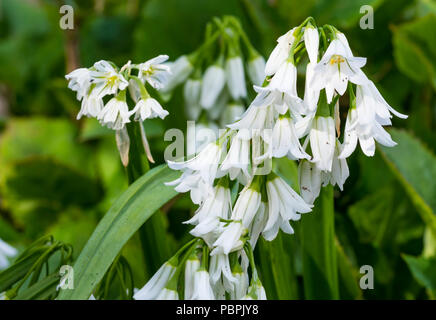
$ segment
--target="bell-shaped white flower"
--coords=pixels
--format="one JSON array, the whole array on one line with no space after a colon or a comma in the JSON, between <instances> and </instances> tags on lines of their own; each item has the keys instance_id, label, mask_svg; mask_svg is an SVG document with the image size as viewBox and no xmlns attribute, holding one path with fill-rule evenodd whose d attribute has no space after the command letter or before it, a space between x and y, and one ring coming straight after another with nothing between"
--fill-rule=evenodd
<instances>
[{"instance_id":1,"label":"bell-shaped white flower","mask_svg":"<svg viewBox=\"0 0 436 320\"><path fill-rule=\"evenodd\" d=\"M118 90L124 90L128 86L128 82L121 73L120 73L108 62L104 60L99 60L101 61L96 62L90 72L91 80L92 84L96 84L93 88L91 93L96 95L101 98L107 95L112 94L116 94Z\"/></svg>"},{"instance_id":2,"label":"bell-shaped white flower","mask_svg":"<svg viewBox=\"0 0 436 320\"><path fill-rule=\"evenodd\" d=\"M200 171L185 170L180 178L170 182L166 182L165 185L170 186L175 186L174 190L180 193L190 192L191 201L195 204L200 204L212 194L213 190L211 185L207 182L205 182Z\"/></svg>"},{"instance_id":3,"label":"bell-shaped white flower","mask_svg":"<svg viewBox=\"0 0 436 320\"><path fill-rule=\"evenodd\" d=\"M266 63L265 70L265 75L271 75L277 72L277 71L282 64L289 57L290 51L292 45L295 40L294 34L295 28L292 29L285 34L279 37L277 40L278 43L270 55Z\"/></svg>"},{"instance_id":4,"label":"bell-shaped white flower","mask_svg":"<svg viewBox=\"0 0 436 320\"><path fill-rule=\"evenodd\" d=\"M147 119L158 118L164 119L169 113L167 110L163 109L159 102L153 98L147 96L147 98L139 100L132 112L135 113L135 118L134 116L135 121L143 121Z\"/></svg>"},{"instance_id":5,"label":"bell-shaped white flower","mask_svg":"<svg viewBox=\"0 0 436 320\"><path fill-rule=\"evenodd\" d=\"M209 271L211 283L215 286L219 281L221 279L225 279L225 283L232 283L236 281L231 269L229 261L229 256L223 253L219 253L211 256L210 258Z\"/></svg>"},{"instance_id":6,"label":"bell-shaped white flower","mask_svg":"<svg viewBox=\"0 0 436 320\"><path fill-rule=\"evenodd\" d=\"M242 116L240 120L232 124L228 125L229 128L240 131L239 137L242 139L248 139L252 138L255 133L260 131L261 133L265 129L272 129L274 124L275 119L277 114L273 106L265 106L259 107L252 104L246 111Z\"/></svg>"},{"instance_id":7,"label":"bell-shaped white flower","mask_svg":"<svg viewBox=\"0 0 436 320\"><path fill-rule=\"evenodd\" d=\"M193 296L195 292L195 276L196 272L200 269L200 261L196 255L197 254L194 254L190 256L186 262L185 267L184 288L184 299L187 300L192 299Z\"/></svg>"},{"instance_id":8,"label":"bell-shaped white flower","mask_svg":"<svg viewBox=\"0 0 436 320\"><path fill-rule=\"evenodd\" d=\"M238 250L242 248L244 244L243 237L247 233L247 229L243 226L242 221L232 221L225 226L221 234L218 238L213 245L214 249L211 251L211 255L214 255L222 253L227 254L234 251Z\"/></svg>"},{"instance_id":9,"label":"bell-shaped white flower","mask_svg":"<svg viewBox=\"0 0 436 320\"><path fill-rule=\"evenodd\" d=\"M235 280L233 283L233 289L230 293L230 299L233 300L239 300L243 298L247 293L248 285L249 287L249 282L248 273L243 271L238 262L236 270L233 273Z\"/></svg>"},{"instance_id":10,"label":"bell-shaped white flower","mask_svg":"<svg viewBox=\"0 0 436 320\"><path fill-rule=\"evenodd\" d=\"M200 79L188 79L184 86L184 92L185 110L189 119L192 120L197 120L201 112L200 99L201 87L202 83Z\"/></svg>"},{"instance_id":11,"label":"bell-shaped white flower","mask_svg":"<svg viewBox=\"0 0 436 320\"><path fill-rule=\"evenodd\" d=\"M313 81L315 73L314 70L316 63L309 62L306 67L306 73L304 99L305 104L308 108L305 114L315 113L316 111L319 98L320 94L320 90L313 85Z\"/></svg>"},{"instance_id":12,"label":"bell-shaped white flower","mask_svg":"<svg viewBox=\"0 0 436 320\"><path fill-rule=\"evenodd\" d=\"M338 157L341 152L343 147L339 141L336 141L336 145L335 150L332 166L332 170L330 174L329 180L332 185L338 185L341 191L343 190L343 186L345 182L349 175L349 171L346 159L339 159Z\"/></svg>"},{"instance_id":13,"label":"bell-shaped white flower","mask_svg":"<svg viewBox=\"0 0 436 320\"><path fill-rule=\"evenodd\" d=\"M165 287L170 279L174 274L177 268L169 262L165 262L159 269L145 285L145 286L136 292L133 297L136 300L145 300L164 299L162 293Z\"/></svg>"},{"instance_id":14,"label":"bell-shaped white flower","mask_svg":"<svg viewBox=\"0 0 436 320\"><path fill-rule=\"evenodd\" d=\"M91 82L90 84L91 77L89 69L85 68L79 68L74 70L65 76L65 78L69 81L68 86L68 88L76 92L76 97L79 101L80 100L87 95L89 89Z\"/></svg>"},{"instance_id":15,"label":"bell-shaped white flower","mask_svg":"<svg viewBox=\"0 0 436 320\"><path fill-rule=\"evenodd\" d=\"M282 157L287 156L291 159L301 159L310 157L303 149L298 139L297 133L295 129L294 123L290 117L285 115L286 116L280 116L276 122L273 129L272 140L272 156L278 158Z\"/></svg>"},{"instance_id":16,"label":"bell-shaped white flower","mask_svg":"<svg viewBox=\"0 0 436 320\"><path fill-rule=\"evenodd\" d=\"M261 202L261 195L259 191L260 185L255 181L249 185L243 188L243 189L240 193L238 198L234 206L232 214L232 219L237 220L241 220L244 227L248 229L250 226L255 216L259 209Z\"/></svg>"},{"instance_id":17,"label":"bell-shaped white flower","mask_svg":"<svg viewBox=\"0 0 436 320\"><path fill-rule=\"evenodd\" d=\"M235 56L227 59L226 64L226 69L227 87L233 99L237 100L241 98L246 98L247 94L243 62L241 56Z\"/></svg>"},{"instance_id":18,"label":"bell-shaped white flower","mask_svg":"<svg viewBox=\"0 0 436 320\"><path fill-rule=\"evenodd\" d=\"M231 196L230 191L227 186L225 186L218 184L214 189L214 193L207 197L197 210L194 216L186 222L197 226L189 232L196 237L202 237L202 238L212 232L216 231L220 223L220 219L229 219L231 210ZM208 243L209 237L205 237L205 241Z\"/></svg>"},{"instance_id":19,"label":"bell-shaped white flower","mask_svg":"<svg viewBox=\"0 0 436 320\"><path fill-rule=\"evenodd\" d=\"M125 124L130 122L131 113L128 108L128 106L125 100L125 91L123 95L119 95L111 99L107 103L98 115L97 119L99 120L101 124L106 126L114 130L121 130Z\"/></svg>"},{"instance_id":20,"label":"bell-shaped white flower","mask_svg":"<svg viewBox=\"0 0 436 320\"><path fill-rule=\"evenodd\" d=\"M256 85L260 86L263 84L265 77L265 67L266 63L264 58L260 55L256 55L249 60L247 64L247 71L250 79L253 84Z\"/></svg>"},{"instance_id":21,"label":"bell-shaped white flower","mask_svg":"<svg viewBox=\"0 0 436 320\"><path fill-rule=\"evenodd\" d=\"M341 33L337 33L337 38L332 40L324 55L318 64L314 67L313 86L319 90L325 88L327 96L327 102L331 103L335 91L342 96L345 92L349 81L356 84L365 84L368 80L361 69L366 63L366 58L358 57L354 57L352 54L345 36Z\"/></svg>"},{"instance_id":22,"label":"bell-shaped white flower","mask_svg":"<svg viewBox=\"0 0 436 320\"><path fill-rule=\"evenodd\" d=\"M215 64L208 67L205 72L203 77L202 84L200 99L200 105L205 109L211 109L216 101L219 95L222 91L224 87L226 79L225 72L221 66Z\"/></svg>"},{"instance_id":23,"label":"bell-shaped white flower","mask_svg":"<svg viewBox=\"0 0 436 320\"><path fill-rule=\"evenodd\" d=\"M82 116L91 117L98 117L99 113L100 113L104 106L103 100L95 94L90 94L92 95L85 95L82 100L81 104L81 108L76 118L78 121Z\"/></svg>"},{"instance_id":24,"label":"bell-shaped white flower","mask_svg":"<svg viewBox=\"0 0 436 320\"><path fill-rule=\"evenodd\" d=\"M16 249L0 239L0 270L7 268L9 265L9 258L15 257L14 256L18 253Z\"/></svg>"},{"instance_id":25,"label":"bell-shaped white flower","mask_svg":"<svg viewBox=\"0 0 436 320\"><path fill-rule=\"evenodd\" d=\"M280 227L285 233L293 234L293 230L289 223L289 220L298 221L301 217L300 213L306 213L311 211L312 206L307 204L283 179L274 174L270 174L267 178L266 188L268 197L268 213L269 217L264 230L263 235L266 240L273 240L277 234Z\"/></svg>"},{"instance_id":26,"label":"bell-shaped white flower","mask_svg":"<svg viewBox=\"0 0 436 320\"><path fill-rule=\"evenodd\" d=\"M166 85L162 90L163 92L167 92L171 91L180 84L184 82L189 76L193 70L193 65L190 59L186 55L182 55L177 59L173 62L170 62L166 64L171 70L171 74L168 76Z\"/></svg>"},{"instance_id":27,"label":"bell-shaped white flower","mask_svg":"<svg viewBox=\"0 0 436 320\"><path fill-rule=\"evenodd\" d=\"M348 113L345 128L343 148L339 158L343 159L351 155L359 142L362 150L366 156L373 156L375 152L375 141L385 146L391 147L396 145L389 133L384 130L383 125L391 125L390 117L392 117L391 113L401 118L407 118L407 116L396 111L386 102L378 91L373 82L370 81L367 85L357 86L356 95L356 107L352 106Z\"/></svg>"},{"instance_id":28,"label":"bell-shaped white flower","mask_svg":"<svg viewBox=\"0 0 436 320\"><path fill-rule=\"evenodd\" d=\"M171 72L170 67L163 63L168 59L168 55L160 55L158 56L138 65L138 76L144 83L147 82L154 88L158 90L164 88L168 81L169 76Z\"/></svg>"},{"instance_id":29,"label":"bell-shaped white flower","mask_svg":"<svg viewBox=\"0 0 436 320\"><path fill-rule=\"evenodd\" d=\"M277 71L272 78L267 88L270 90L276 90L282 93L285 93L292 97L298 98L297 89L297 71L296 67L293 62L289 61L285 61L285 62L281 64Z\"/></svg>"},{"instance_id":30,"label":"bell-shaped white flower","mask_svg":"<svg viewBox=\"0 0 436 320\"><path fill-rule=\"evenodd\" d=\"M318 61L317 62L318 57L319 41L319 35L317 29L316 29L311 25L305 26L303 38L304 36L304 41L307 53L308 53L310 63L316 64Z\"/></svg>"},{"instance_id":31,"label":"bell-shaped white flower","mask_svg":"<svg viewBox=\"0 0 436 320\"><path fill-rule=\"evenodd\" d=\"M242 130L233 137L231 141L231 145L226 157L222 163L220 169L224 173L229 173L230 180L233 180L239 176L242 172L246 177L249 177L250 153L250 140L244 139L240 137Z\"/></svg>"},{"instance_id":32,"label":"bell-shaped white flower","mask_svg":"<svg viewBox=\"0 0 436 320\"><path fill-rule=\"evenodd\" d=\"M298 173L300 189L300 193L305 202L309 204L313 204L316 199L319 195L322 183L322 173L315 164L311 162L306 160L302 160L299 164L298 169Z\"/></svg>"},{"instance_id":33,"label":"bell-shaped white flower","mask_svg":"<svg viewBox=\"0 0 436 320\"><path fill-rule=\"evenodd\" d=\"M198 171L205 182L211 185L217 176L218 166L221 160L222 155L223 151L223 146L216 142L211 142L193 158L183 162L178 162L168 161L169 167L175 170L187 170Z\"/></svg>"},{"instance_id":34,"label":"bell-shaped white flower","mask_svg":"<svg viewBox=\"0 0 436 320\"><path fill-rule=\"evenodd\" d=\"M159 294L156 298L156 300L179 300L179 296L177 291L172 289L166 288L164 288Z\"/></svg>"},{"instance_id":35,"label":"bell-shaped white flower","mask_svg":"<svg viewBox=\"0 0 436 320\"><path fill-rule=\"evenodd\" d=\"M246 296L241 299L243 300L267 300L267 298L265 290L262 284L258 278L255 283L251 284L247 291L248 291L247 295Z\"/></svg>"},{"instance_id":36,"label":"bell-shaped white flower","mask_svg":"<svg viewBox=\"0 0 436 320\"><path fill-rule=\"evenodd\" d=\"M310 144L311 149L313 157L311 161L315 163L318 169L322 171L331 171L335 146L336 135L335 130L335 123L333 117L316 116L312 123L312 127L309 134Z\"/></svg>"},{"instance_id":37,"label":"bell-shaped white flower","mask_svg":"<svg viewBox=\"0 0 436 320\"><path fill-rule=\"evenodd\" d=\"M210 277L208 271L204 270L205 269L200 269L195 273L194 278L194 292L192 298L194 300L215 300L215 298L213 290L210 283Z\"/></svg>"}]
</instances>

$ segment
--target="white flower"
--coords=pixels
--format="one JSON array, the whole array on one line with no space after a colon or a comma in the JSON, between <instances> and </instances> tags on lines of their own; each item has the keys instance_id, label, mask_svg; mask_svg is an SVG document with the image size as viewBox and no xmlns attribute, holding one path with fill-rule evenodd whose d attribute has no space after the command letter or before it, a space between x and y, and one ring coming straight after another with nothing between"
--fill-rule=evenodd
<instances>
[{"instance_id":1,"label":"white flower","mask_svg":"<svg viewBox=\"0 0 436 320\"><path fill-rule=\"evenodd\" d=\"M164 119L169 113L164 109L162 107L156 99L149 97L148 98L139 100L132 112L135 113L135 121L144 121L145 119L158 118Z\"/></svg>"},{"instance_id":2,"label":"white flower","mask_svg":"<svg viewBox=\"0 0 436 320\"><path fill-rule=\"evenodd\" d=\"M291 61L287 61L282 63L272 78L267 88L270 90L276 90L280 92L285 93L292 97L298 97L297 92L297 70L295 65Z\"/></svg>"},{"instance_id":3,"label":"white flower","mask_svg":"<svg viewBox=\"0 0 436 320\"><path fill-rule=\"evenodd\" d=\"M304 160L300 162L298 168L298 173L301 197L305 200L305 202L309 204L313 204L316 199L319 195L321 187L322 181L322 173L315 164L309 161Z\"/></svg>"},{"instance_id":4,"label":"white flower","mask_svg":"<svg viewBox=\"0 0 436 320\"><path fill-rule=\"evenodd\" d=\"M264 288L260 280L258 280L248 288L248 293L244 298L243 296L242 300L267 300L266 293Z\"/></svg>"},{"instance_id":5,"label":"white flower","mask_svg":"<svg viewBox=\"0 0 436 320\"><path fill-rule=\"evenodd\" d=\"M254 248L261 233L263 232L268 219L269 214L268 213L268 207L267 203L263 202L260 203L259 209L254 218L249 230L250 238L249 240L252 247L253 248Z\"/></svg>"},{"instance_id":6,"label":"white flower","mask_svg":"<svg viewBox=\"0 0 436 320\"><path fill-rule=\"evenodd\" d=\"M309 57L310 63L316 64L317 63L319 44L319 35L317 29L316 29L311 25L307 25L309 26L305 27L304 34L304 41L306 49L307 52Z\"/></svg>"},{"instance_id":7,"label":"white flower","mask_svg":"<svg viewBox=\"0 0 436 320\"><path fill-rule=\"evenodd\" d=\"M279 158L287 156L291 159L297 159L310 158L306 153L301 146L299 141L297 135L294 124L291 118L287 116L281 116L276 122L273 129L272 140L272 156Z\"/></svg>"},{"instance_id":8,"label":"white flower","mask_svg":"<svg viewBox=\"0 0 436 320\"><path fill-rule=\"evenodd\" d=\"M330 174L329 180L332 185L338 185L341 191L343 190L343 186L345 182L349 175L349 171L346 159L339 159L338 157L341 152L343 147L342 146L338 140L337 139L335 150L334 157L332 165L332 170Z\"/></svg>"},{"instance_id":9,"label":"white flower","mask_svg":"<svg viewBox=\"0 0 436 320\"><path fill-rule=\"evenodd\" d=\"M214 249L211 251L211 255L215 255L221 253L228 254L231 252L238 250L242 248L244 243L241 238L247 233L247 229L243 225L241 221L234 221L229 223L229 224L225 226L223 231L216 241L215 241L213 245Z\"/></svg>"},{"instance_id":10,"label":"white flower","mask_svg":"<svg viewBox=\"0 0 436 320\"><path fill-rule=\"evenodd\" d=\"M145 285L144 287L139 290L135 293L133 298L136 300L145 300L164 299L161 295L166 285L175 272L176 268L168 262L165 262L153 276Z\"/></svg>"},{"instance_id":11,"label":"white flower","mask_svg":"<svg viewBox=\"0 0 436 320\"><path fill-rule=\"evenodd\" d=\"M224 110L221 117L220 122L223 127L236 121L239 120L244 113L245 111L245 107L240 104L232 103L228 105L227 106Z\"/></svg>"},{"instance_id":12,"label":"white flower","mask_svg":"<svg viewBox=\"0 0 436 320\"><path fill-rule=\"evenodd\" d=\"M341 95L343 95L347 89L348 81L360 85L365 83L369 80L360 69L366 64L366 58L358 57L354 57L352 54L345 36L341 33L337 33L337 38L332 40L324 55L318 64L314 67L313 86L319 90L325 88L327 96L327 102L331 103L335 90Z\"/></svg>"},{"instance_id":13,"label":"white flower","mask_svg":"<svg viewBox=\"0 0 436 320\"><path fill-rule=\"evenodd\" d=\"M236 130L240 130L240 138L244 139L248 139L252 138L256 131L261 131L262 133L264 129L272 129L277 114L272 106L268 105L259 107L252 104L246 111L242 116L240 120L232 124L228 125L229 128Z\"/></svg>"},{"instance_id":14,"label":"white flower","mask_svg":"<svg viewBox=\"0 0 436 320\"><path fill-rule=\"evenodd\" d=\"M228 255L223 253L218 253L210 257L210 262L209 266L210 280L214 286L218 283L221 278L225 280L226 283L232 283L236 280L233 275L231 269Z\"/></svg>"},{"instance_id":15,"label":"white flower","mask_svg":"<svg viewBox=\"0 0 436 320\"><path fill-rule=\"evenodd\" d=\"M97 119L99 120L101 124L106 126L114 130L120 130L124 127L125 123L130 123L130 118L131 112L129 112L128 106L125 99L121 98L117 96L108 101L108 102L105 106L100 112Z\"/></svg>"},{"instance_id":16,"label":"white flower","mask_svg":"<svg viewBox=\"0 0 436 320\"><path fill-rule=\"evenodd\" d=\"M233 99L236 100L241 98L245 98L247 95L245 77L242 59L240 56L230 58L226 60L226 70L227 86L230 93Z\"/></svg>"},{"instance_id":17,"label":"white flower","mask_svg":"<svg viewBox=\"0 0 436 320\"><path fill-rule=\"evenodd\" d=\"M172 289L164 288L159 294L156 298L156 300L179 300L179 296L177 291Z\"/></svg>"},{"instance_id":18,"label":"white flower","mask_svg":"<svg viewBox=\"0 0 436 320\"><path fill-rule=\"evenodd\" d=\"M167 83L163 90L164 92L168 92L172 90L177 86L182 83L188 78L192 71L193 67L192 63L187 56L184 55L179 57L176 61L167 63L167 66L169 66L172 74L168 76Z\"/></svg>"},{"instance_id":19,"label":"white flower","mask_svg":"<svg viewBox=\"0 0 436 320\"><path fill-rule=\"evenodd\" d=\"M343 148L339 158L343 159L351 155L355 149L358 141L364 154L368 156L373 156L375 152L375 140L383 145L391 147L397 144L392 139L388 132L383 129L382 125L391 125L390 117L392 117L391 112L401 118L407 118L407 116L397 112L386 102L378 91L373 82L370 81L367 85L357 86L356 95L356 107L350 108L347 117L345 128Z\"/></svg>"},{"instance_id":20,"label":"white flower","mask_svg":"<svg viewBox=\"0 0 436 320\"><path fill-rule=\"evenodd\" d=\"M214 292L213 291L210 283L210 279L209 274L206 270L201 270L201 269L195 273L194 278L194 292L192 298L194 300L215 300Z\"/></svg>"},{"instance_id":21,"label":"white flower","mask_svg":"<svg viewBox=\"0 0 436 320\"><path fill-rule=\"evenodd\" d=\"M182 170L183 172L181 177L171 182L166 183L166 185L176 185L178 186L174 189L179 192L184 192L191 191L191 198L193 202L197 204L202 202L212 191L212 186L218 172L218 168L223 152L223 145L220 145L215 142L211 142L196 156L189 160L182 162L178 162L168 161L168 166L174 170Z\"/></svg>"},{"instance_id":22,"label":"white flower","mask_svg":"<svg viewBox=\"0 0 436 320\"><path fill-rule=\"evenodd\" d=\"M168 161L168 166L174 170L187 170L198 171L201 175L202 179L207 183L211 185L215 179L217 174L218 168L221 158L223 151L223 146L216 142L211 142L193 158L183 162L178 162Z\"/></svg>"},{"instance_id":23,"label":"white flower","mask_svg":"<svg viewBox=\"0 0 436 320\"><path fill-rule=\"evenodd\" d=\"M214 193L208 197L206 199L197 210L194 216L186 222L197 226L189 232L196 237L202 237L216 230L220 223L220 219L229 219L231 210L231 197L230 190L226 187L222 186L218 184L214 189ZM210 240L206 236L206 240Z\"/></svg>"},{"instance_id":24,"label":"white flower","mask_svg":"<svg viewBox=\"0 0 436 320\"><path fill-rule=\"evenodd\" d=\"M295 28L294 28L277 39L278 44L276 46L269 57L266 63L265 70L265 75L271 75L277 72L277 71L282 64L288 58L290 53L290 49L295 39L293 35Z\"/></svg>"},{"instance_id":25,"label":"white flower","mask_svg":"<svg viewBox=\"0 0 436 320\"><path fill-rule=\"evenodd\" d=\"M248 170L250 163L250 140L240 138L240 133L243 131L239 131L232 139L230 148L226 157L222 163L220 168L223 173L229 173L230 180L233 180L237 177L242 173L247 177L250 175Z\"/></svg>"},{"instance_id":26,"label":"white flower","mask_svg":"<svg viewBox=\"0 0 436 320\"><path fill-rule=\"evenodd\" d=\"M171 72L169 65L161 64L168 59L168 55L160 55L158 56L138 65L138 76L143 82L147 81L152 87L158 90L164 88L168 81L168 78Z\"/></svg>"},{"instance_id":27,"label":"white flower","mask_svg":"<svg viewBox=\"0 0 436 320\"><path fill-rule=\"evenodd\" d=\"M311 113L315 113L317 106L319 98L320 92L321 91L313 86L313 81L315 73L314 72L314 68L316 67L316 63L309 62L307 65L306 70L305 89L304 96L304 100L305 104L308 108L308 110L304 113L308 114Z\"/></svg>"},{"instance_id":28,"label":"white flower","mask_svg":"<svg viewBox=\"0 0 436 320\"><path fill-rule=\"evenodd\" d=\"M104 106L103 100L101 98L94 94L89 94L91 95L85 95L81 103L81 108L76 118L78 121L82 116L93 117L97 117L103 108Z\"/></svg>"},{"instance_id":29,"label":"white flower","mask_svg":"<svg viewBox=\"0 0 436 320\"><path fill-rule=\"evenodd\" d=\"M14 257L17 253L17 250L2 240L0 238L0 270L7 268L9 265L9 258L10 258Z\"/></svg>"},{"instance_id":30,"label":"white flower","mask_svg":"<svg viewBox=\"0 0 436 320\"><path fill-rule=\"evenodd\" d=\"M194 282L196 272L199 270L200 266L200 262L198 258L194 253L187 261L185 265L184 290L184 298L185 300L192 299L193 296L195 292L195 280Z\"/></svg>"},{"instance_id":31,"label":"white flower","mask_svg":"<svg viewBox=\"0 0 436 320\"><path fill-rule=\"evenodd\" d=\"M289 223L289 220L298 221L301 217L300 213L305 213L310 212L312 206L307 204L283 179L274 174L270 174L267 179L266 187L268 198L268 211L269 217L263 232L263 235L266 240L273 240L276 236L280 227L285 233L292 234L293 230Z\"/></svg>"},{"instance_id":32,"label":"white flower","mask_svg":"<svg viewBox=\"0 0 436 320\"><path fill-rule=\"evenodd\" d=\"M318 169L322 171L331 171L332 164L334 151L335 147L335 139L336 135L335 130L335 123L332 117L316 116L312 123L312 127L309 134L310 144L312 152L313 157L311 161L315 163Z\"/></svg>"},{"instance_id":33,"label":"white flower","mask_svg":"<svg viewBox=\"0 0 436 320\"><path fill-rule=\"evenodd\" d=\"M185 110L189 119L194 120L198 119L201 112L200 99L201 85L202 83L200 79L188 79L184 86L184 90Z\"/></svg>"},{"instance_id":34,"label":"white flower","mask_svg":"<svg viewBox=\"0 0 436 320\"><path fill-rule=\"evenodd\" d=\"M251 82L255 85L261 86L263 84L265 77L265 59L260 55L258 55L248 61L247 67L247 71L250 78Z\"/></svg>"},{"instance_id":35,"label":"white flower","mask_svg":"<svg viewBox=\"0 0 436 320\"><path fill-rule=\"evenodd\" d=\"M241 220L244 227L248 229L252 222L255 216L259 209L261 202L261 195L257 188L258 188L257 184L251 184L248 186L244 187L240 193L238 198L234 206L231 218L234 220Z\"/></svg>"},{"instance_id":36,"label":"white flower","mask_svg":"<svg viewBox=\"0 0 436 320\"><path fill-rule=\"evenodd\" d=\"M214 104L224 87L225 83L225 71L220 66L216 65L212 65L207 68L205 72L203 77L201 93L200 98L200 105L205 109L211 109L214 105Z\"/></svg>"},{"instance_id":37,"label":"white flower","mask_svg":"<svg viewBox=\"0 0 436 320\"><path fill-rule=\"evenodd\" d=\"M100 60L94 64L93 70L90 71L91 81L95 85L91 93L96 95L101 98L109 94L116 94L118 90L124 90L128 85L128 81L119 73L115 69L111 64L104 60Z\"/></svg>"},{"instance_id":38,"label":"white flower","mask_svg":"<svg viewBox=\"0 0 436 320\"><path fill-rule=\"evenodd\" d=\"M248 274L247 272L243 272L243 271L239 266L239 270L233 273L235 280L233 284L233 289L230 293L230 299L233 300L239 300L243 298L247 293L247 291L249 283Z\"/></svg>"},{"instance_id":39,"label":"white flower","mask_svg":"<svg viewBox=\"0 0 436 320\"><path fill-rule=\"evenodd\" d=\"M78 100L81 100L87 93L90 86L90 82L91 78L89 69L85 68L79 68L75 70L66 75L65 77L69 82L68 87L72 90L77 92L76 96Z\"/></svg>"}]
</instances>

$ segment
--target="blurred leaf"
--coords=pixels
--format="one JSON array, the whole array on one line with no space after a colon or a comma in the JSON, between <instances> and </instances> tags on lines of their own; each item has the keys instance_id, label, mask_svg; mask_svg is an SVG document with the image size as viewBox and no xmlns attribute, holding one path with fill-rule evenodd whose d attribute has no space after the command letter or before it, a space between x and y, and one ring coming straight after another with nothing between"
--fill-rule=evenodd
<instances>
[{"instance_id":1,"label":"blurred leaf","mask_svg":"<svg viewBox=\"0 0 436 320\"><path fill-rule=\"evenodd\" d=\"M415 257L408 255L403 254L402 257L406 262L410 269L413 275L417 281L428 289L435 291L436 289L436 259L434 256L433 258Z\"/></svg>"},{"instance_id":2,"label":"blurred leaf","mask_svg":"<svg viewBox=\"0 0 436 320\"><path fill-rule=\"evenodd\" d=\"M338 266L339 283L339 287L340 295L341 299L358 299L362 298L362 292L358 284L359 280L359 274L346 255L342 247L337 239L336 239L335 243L336 247L337 260Z\"/></svg>"},{"instance_id":3,"label":"blurred leaf","mask_svg":"<svg viewBox=\"0 0 436 320\"><path fill-rule=\"evenodd\" d=\"M428 31L436 29L436 14L429 14L429 15L394 28L394 36L393 40L394 48L394 55L397 66L402 72L417 82L422 83L430 83L436 90L436 33Z\"/></svg>"},{"instance_id":4,"label":"blurred leaf","mask_svg":"<svg viewBox=\"0 0 436 320\"><path fill-rule=\"evenodd\" d=\"M382 147L382 153L385 160L389 167L402 185L420 214L424 222L436 233L436 217L435 213L436 207L436 180L433 178L436 177L436 157L418 140L411 135L404 131L391 129L390 132L394 141L399 144L392 148Z\"/></svg>"},{"instance_id":5,"label":"blurred leaf","mask_svg":"<svg viewBox=\"0 0 436 320\"><path fill-rule=\"evenodd\" d=\"M96 285L101 280L111 264L124 245L148 218L158 209L177 194L172 187L165 186L164 182L171 181L179 176L179 173L170 169L166 165L162 165L153 169L132 184L118 199L100 222L74 265L75 275L75 290L66 290L61 292L58 299L88 299Z\"/></svg>"}]
</instances>

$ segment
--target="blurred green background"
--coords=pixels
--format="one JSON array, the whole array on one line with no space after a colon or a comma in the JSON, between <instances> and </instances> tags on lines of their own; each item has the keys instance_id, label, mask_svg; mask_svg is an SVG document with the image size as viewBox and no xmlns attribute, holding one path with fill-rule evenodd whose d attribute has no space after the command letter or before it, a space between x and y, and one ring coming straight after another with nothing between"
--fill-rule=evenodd
<instances>
[{"instance_id":1,"label":"blurred green background","mask_svg":"<svg viewBox=\"0 0 436 320\"><path fill-rule=\"evenodd\" d=\"M369 58L364 70L377 85L388 102L399 111L410 115L407 120L393 119L395 130L389 130L399 145L391 149L378 147L375 158L366 158L359 150L349 159L350 175L343 192L335 191L336 228L341 279L344 265L356 281L353 286L341 281L341 297L375 299L417 299L434 298L436 290L436 136L435 128L436 102L436 2L431 0L305 0L132 0L128 1L108 0L79 1L3 0L0 4L0 238L22 249L42 235L53 234L56 239L73 244L76 257L98 222L116 198L127 186L124 170L119 159L113 132L100 127L96 120L75 120L80 104L68 87L63 75L78 67L88 67L100 59L111 60L120 66L129 60L138 63L160 54L168 54L172 60L195 49L202 43L205 25L212 17L230 14L238 17L258 50L267 58L277 38L311 14L320 26L325 23L333 24L346 34L355 55ZM163 151L167 143L162 138L165 130L171 128L186 129L181 88L177 88L172 100L163 105L171 114L163 121L147 121L146 129L156 161L163 163ZM187 196L183 194L163 216L167 229L166 237L171 253L183 243L187 235L188 227L182 224L195 209ZM139 287L146 281L139 240L135 235L125 247L123 253L131 265ZM358 290L359 269L363 264L374 267L375 283L373 290ZM64 3L74 7L74 30L61 30L59 9ZM374 29L363 30L359 27L360 7L366 4L374 7ZM298 274L302 268L296 246L289 248L290 259Z\"/></svg>"}]
</instances>

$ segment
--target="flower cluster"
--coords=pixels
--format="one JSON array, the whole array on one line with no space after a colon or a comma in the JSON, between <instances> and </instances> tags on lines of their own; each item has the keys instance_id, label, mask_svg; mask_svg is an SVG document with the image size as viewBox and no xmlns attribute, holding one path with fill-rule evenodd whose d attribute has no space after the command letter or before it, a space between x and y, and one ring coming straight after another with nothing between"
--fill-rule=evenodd
<instances>
[{"instance_id":1,"label":"flower cluster","mask_svg":"<svg viewBox=\"0 0 436 320\"><path fill-rule=\"evenodd\" d=\"M168 86L163 90L169 92L182 83L184 83L183 91L187 116L190 120L199 120L201 124L211 128L217 128L216 122L223 125L233 122L242 115L246 108L249 93L248 89L253 85L261 85L264 79L265 60L253 47L237 19L230 16L226 16L221 19L217 18L207 25L205 41L197 50L190 54L182 56L170 65L174 73L170 76Z\"/></svg>"},{"instance_id":2,"label":"flower cluster","mask_svg":"<svg viewBox=\"0 0 436 320\"><path fill-rule=\"evenodd\" d=\"M181 177L169 183L179 192L190 192L192 201L200 206L188 223L194 225L191 234L202 239L207 246L211 261L217 261L218 268L225 279L224 284L225 296L232 296L232 287L225 282L235 283L229 271L238 270L231 265L235 255L249 247L254 247L261 234L266 240L274 240L280 228L285 233L293 234L293 229L289 222L301 219L301 214L310 212L322 186L329 184L336 185L342 190L349 173L346 160L354 151L358 141L366 156L373 156L376 141L385 146L395 146L394 142L382 126L391 125L392 114L402 118L407 117L395 111L383 98L372 81L361 71L367 60L353 55L345 35L332 26L317 27L313 18L308 18L300 25L278 38L276 46L265 64L265 79L254 86L257 95L239 120L229 125L216 141L209 143L196 156L183 162L167 161L171 169L183 171ZM299 193L292 189L287 182L274 172L274 159L284 157L298 162ZM297 91L297 66L305 63L305 83L304 96L300 97ZM209 90L202 101L211 101L210 107L216 108L216 90ZM210 279L211 291L217 291L220 286ZM346 116L345 130L341 130L341 115ZM243 267L241 279L249 276ZM232 203L232 190L236 197ZM258 281L252 274L251 280ZM208 259L203 252L203 259Z\"/></svg>"},{"instance_id":3,"label":"flower cluster","mask_svg":"<svg viewBox=\"0 0 436 320\"><path fill-rule=\"evenodd\" d=\"M177 300L182 298L192 300L213 300L238 299L251 300L266 299L265 291L257 274L252 252L249 246L245 246L245 250L239 250L229 255L220 254L209 256L209 246L199 239L194 239L177 252L174 256L164 263L143 288L135 292L134 300ZM251 280L247 275L251 267Z\"/></svg>"},{"instance_id":4,"label":"flower cluster","mask_svg":"<svg viewBox=\"0 0 436 320\"><path fill-rule=\"evenodd\" d=\"M171 74L170 67L163 63L168 60L168 55L161 55L142 63L133 65L130 61L120 69L114 63L103 60L97 62L90 68L79 68L65 76L69 83L68 87L77 93L76 97L81 103L81 108L77 116L77 120L84 116L95 118L103 125L116 131L117 143L123 163L127 167L130 140L126 128L126 124L131 122L131 117L140 124L145 149L149 158L153 162L148 146L142 122L147 119L158 118L164 119L168 113L155 98L150 95L146 88L147 84L157 90L162 90L166 85ZM134 108L129 108L127 101L127 90L134 104Z\"/></svg>"}]
</instances>

